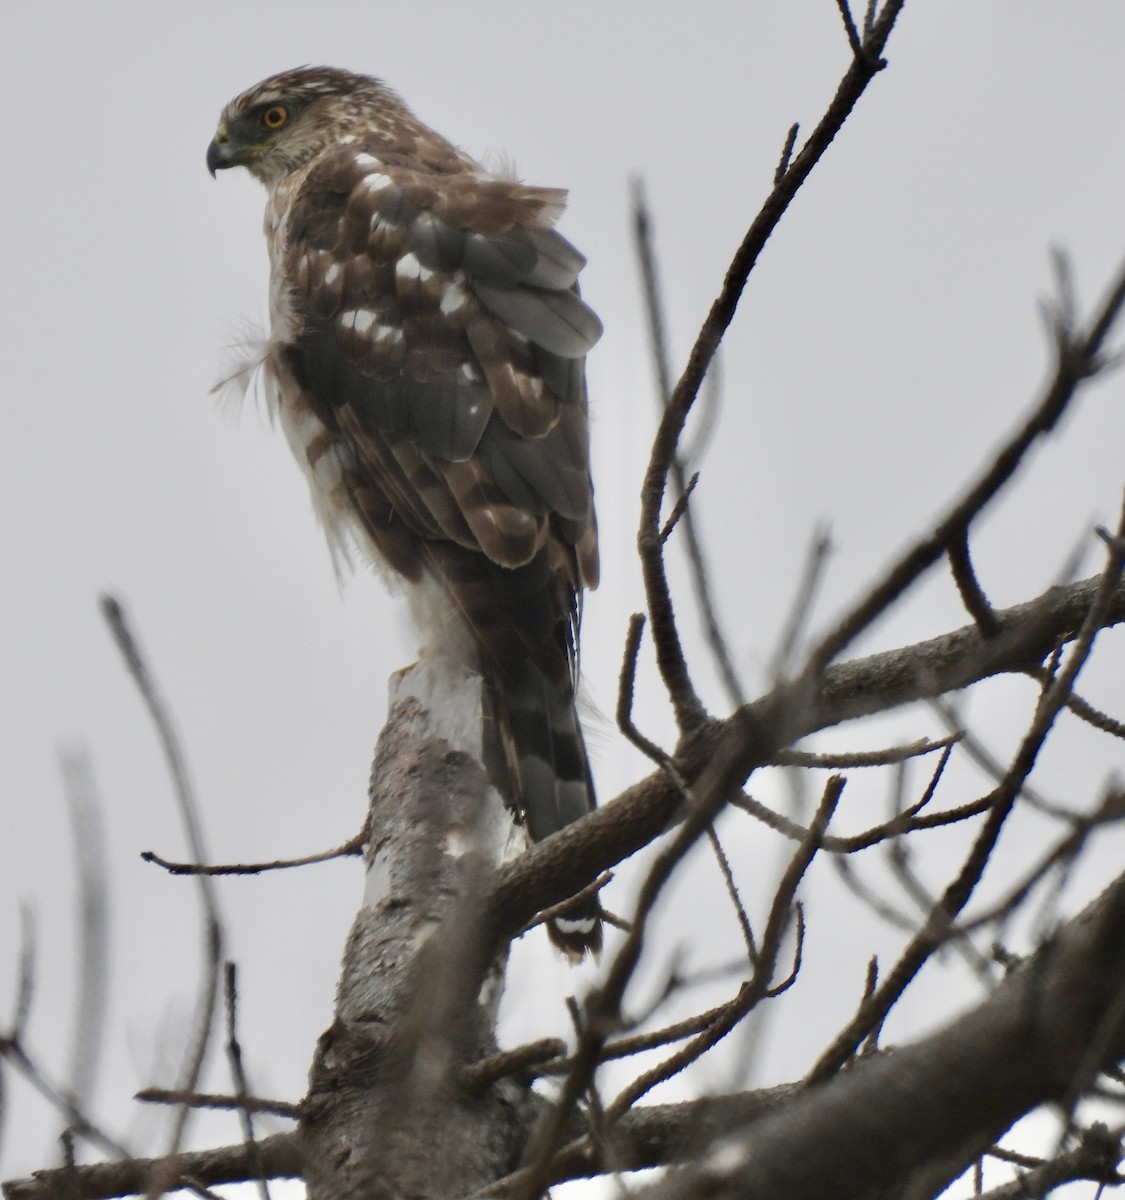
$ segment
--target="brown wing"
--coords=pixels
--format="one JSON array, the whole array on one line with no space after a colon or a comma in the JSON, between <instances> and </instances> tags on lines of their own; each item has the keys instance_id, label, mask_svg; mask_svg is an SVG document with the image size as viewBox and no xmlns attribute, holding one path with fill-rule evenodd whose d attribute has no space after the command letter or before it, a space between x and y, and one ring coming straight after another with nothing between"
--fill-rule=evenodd
<instances>
[{"instance_id":1,"label":"brown wing","mask_svg":"<svg viewBox=\"0 0 1125 1200\"><path fill-rule=\"evenodd\" d=\"M449 159L447 171L424 171L386 160L375 142L342 146L315 163L293 206L288 228L287 269L303 333L287 357L299 384L315 398L317 415L342 442L347 490L361 524L397 570L415 580L427 569L444 581L487 654L503 672L513 655L530 653L549 680L562 687L573 671L578 590L597 582L596 532L589 472L584 355L601 334L600 322L578 296L576 281L585 259L551 227L565 194L479 175L462 160Z\"/></svg>"}]
</instances>

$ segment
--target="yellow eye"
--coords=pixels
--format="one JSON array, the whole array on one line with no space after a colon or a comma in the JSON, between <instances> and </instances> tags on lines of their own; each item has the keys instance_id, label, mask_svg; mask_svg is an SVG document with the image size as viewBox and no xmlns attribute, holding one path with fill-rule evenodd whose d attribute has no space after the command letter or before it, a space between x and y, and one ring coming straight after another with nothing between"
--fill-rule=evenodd
<instances>
[{"instance_id":1,"label":"yellow eye","mask_svg":"<svg viewBox=\"0 0 1125 1200\"><path fill-rule=\"evenodd\" d=\"M289 114L284 106L276 104L270 106L264 110L261 116L261 122L267 129L274 130L280 129L287 122Z\"/></svg>"}]
</instances>

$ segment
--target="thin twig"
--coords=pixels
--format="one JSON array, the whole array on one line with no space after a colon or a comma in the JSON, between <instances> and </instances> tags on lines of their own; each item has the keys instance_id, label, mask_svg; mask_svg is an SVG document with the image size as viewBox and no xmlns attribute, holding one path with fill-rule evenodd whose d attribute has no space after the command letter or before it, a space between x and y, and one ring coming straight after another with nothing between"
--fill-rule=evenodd
<instances>
[{"instance_id":1,"label":"thin twig","mask_svg":"<svg viewBox=\"0 0 1125 1200\"><path fill-rule=\"evenodd\" d=\"M995 636L1001 631L994 611L977 578L971 559L967 530L948 547L948 555L954 579L966 610L979 627L983 636L987 638Z\"/></svg>"},{"instance_id":2,"label":"thin twig","mask_svg":"<svg viewBox=\"0 0 1125 1200\"><path fill-rule=\"evenodd\" d=\"M711 1025L734 1002L733 1000L654 1031L626 1036L607 1043L602 1052L602 1062L633 1056L693 1036ZM547 1077L566 1073L573 1067L573 1058L562 1058L556 1061L543 1064L537 1073Z\"/></svg>"},{"instance_id":3,"label":"thin twig","mask_svg":"<svg viewBox=\"0 0 1125 1200\"><path fill-rule=\"evenodd\" d=\"M17 963L17 984L15 992L13 1018L7 1040L17 1042L25 1036L30 1016L35 986L36 954L36 937L35 920L32 910L25 903L21 903L19 912L20 918L20 945Z\"/></svg>"},{"instance_id":4,"label":"thin twig","mask_svg":"<svg viewBox=\"0 0 1125 1200\"><path fill-rule=\"evenodd\" d=\"M562 1058L566 1052L566 1043L556 1038L544 1038L507 1051L501 1052L463 1068L460 1074L461 1081L466 1090L475 1095L481 1094L499 1080L506 1077L525 1073L536 1075L545 1073L542 1069L545 1064Z\"/></svg>"},{"instance_id":5,"label":"thin twig","mask_svg":"<svg viewBox=\"0 0 1125 1200\"><path fill-rule=\"evenodd\" d=\"M1009 768L989 750L983 739L965 727L960 707L955 705L946 697L935 697L929 700L929 705L951 729L955 727L963 733L960 742L963 754L997 784L1002 782ZM1021 797L1029 806L1044 814L1060 820L1067 820L1070 814L1057 804L1050 801L1036 789L1025 783Z\"/></svg>"},{"instance_id":6,"label":"thin twig","mask_svg":"<svg viewBox=\"0 0 1125 1200\"><path fill-rule=\"evenodd\" d=\"M695 472L687 481L675 502L660 532L660 538L661 544L666 543L675 530L681 519L685 517L687 513L691 497L700 479L700 472Z\"/></svg>"},{"instance_id":7,"label":"thin twig","mask_svg":"<svg viewBox=\"0 0 1125 1200\"><path fill-rule=\"evenodd\" d=\"M794 602L788 608L788 616L768 669L769 675L773 680L780 680L789 673L791 663L799 642L807 627L813 607L825 575L832 548L831 540L827 528L821 527L815 531L805 559Z\"/></svg>"},{"instance_id":8,"label":"thin twig","mask_svg":"<svg viewBox=\"0 0 1125 1200\"><path fill-rule=\"evenodd\" d=\"M117 646L154 724L170 775L189 850L195 862L200 865L207 861L198 804L191 783L185 757L169 711L161 696L130 627L121 603L114 596L106 595L100 599L101 611L114 637ZM200 874L196 879L203 927L201 976L198 989L193 1026L179 1084L182 1091L195 1091L199 1081L213 1032L225 935L216 892L209 877ZM174 1154L181 1144L192 1109L186 1106L176 1111L167 1154Z\"/></svg>"},{"instance_id":9,"label":"thin twig","mask_svg":"<svg viewBox=\"0 0 1125 1200\"><path fill-rule=\"evenodd\" d=\"M109 875L100 800L88 752L81 748L59 754L65 785L72 833L77 889L77 927L79 932L78 991L75 1022L68 1075L71 1089L81 1106L87 1104L94 1093L105 1032L105 1023L108 1007L110 952Z\"/></svg>"},{"instance_id":10,"label":"thin twig","mask_svg":"<svg viewBox=\"0 0 1125 1200\"><path fill-rule=\"evenodd\" d=\"M205 875L209 876L230 875L252 875L274 870L287 869L325 862L344 857L362 855L365 843L365 835L360 833L334 849L298 858L245 864L219 864L209 865L171 861L151 851L144 851L141 855L142 860L158 866L174 875Z\"/></svg>"},{"instance_id":11,"label":"thin twig","mask_svg":"<svg viewBox=\"0 0 1125 1200\"><path fill-rule=\"evenodd\" d=\"M717 862L729 897L734 908L746 950L751 963L756 963L758 956L756 943L748 915L743 904L731 866L713 825L707 831L708 839Z\"/></svg>"},{"instance_id":12,"label":"thin twig","mask_svg":"<svg viewBox=\"0 0 1125 1200\"><path fill-rule=\"evenodd\" d=\"M118 1158L128 1158L131 1152L125 1144L105 1131L89 1117L68 1089L50 1078L40 1062L34 1059L21 1041L6 1036L0 1038L0 1054L54 1109L65 1117L70 1131L80 1135L89 1143L108 1155Z\"/></svg>"},{"instance_id":13,"label":"thin twig","mask_svg":"<svg viewBox=\"0 0 1125 1200\"><path fill-rule=\"evenodd\" d=\"M542 910L515 935L520 938L535 928L552 920L558 916L565 915L580 903L599 894L613 879L613 872L606 871L566 901ZM605 916L599 907L599 915Z\"/></svg>"},{"instance_id":14,"label":"thin twig","mask_svg":"<svg viewBox=\"0 0 1125 1200\"><path fill-rule=\"evenodd\" d=\"M1025 878L1011 888L1004 897L970 919L959 922L955 928L958 933L967 934L1008 917L1024 902L1032 891L1055 867L1075 861L1091 833L1102 825L1121 822L1125 817L1125 792L1112 789L1106 792L1097 808L1086 816L1075 821L1073 829L1026 874Z\"/></svg>"},{"instance_id":15,"label":"thin twig","mask_svg":"<svg viewBox=\"0 0 1125 1200\"><path fill-rule=\"evenodd\" d=\"M862 879L852 861L845 857L835 855L831 861L841 881L849 891L875 915L891 926L912 935L917 933L919 925L918 921L901 912L875 892L873 888Z\"/></svg>"},{"instance_id":16,"label":"thin twig","mask_svg":"<svg viewBox=\"0 0 1125 1200\"><path fill-rule=\"evenodd\" d=\"M935 741L925 737L909 744L885 748L881 750L835 753L831 752L819 753L790 749L779 752L770 765L776 766L827 769L835 771L894 765L909 759L921 757L957 744L965 735L963 730L957 730Z\"/></svg>"},{"instance_id":17,"label":"thin twig","mask_svg":"<svg viewBox=\"0 0 1125 1200\"><path fill-rule=\"evenodd\" d=\"M237 1033L238 990L237 983L237 965L232 961L227 961L224 970L226 1025L226 1052L236 1096L244 1100L250 1093L242 1057L241 1045ZM258 1188L262 1200L270 1200L270 1193L255 1134L251 1109L244 1103L239 1103L239 1112L243 1138L250 1149L251 1160L255 1163Z\"/></svg>"},{"instance_id":18,"label":"thin twig","mask_svg":"<svg viewBox=\"0 0 1125 1200\"><path fill-rule=\"evenodd\" d=\"M904 837L887 839L883 846L892 876L897 879L908 898L915 903L922 914L930 912L936 900L914 871L911 862L911 848ZM979 952L968 936L951 934L950 942L979 980L987 986L993 982L988 958ZM905 763L895 773L891 822L902 816L902 802L906 784ZM929 788L920 803L926 803L933 790Z\"/></svg>"},{"instance_id":19,"label":"thin twig","mask_svg":"<svg viewBox=\"0 0 1125 1200\"><path fill-rule=\"evenodd\" d=\"M657 765L663 766L670 762L670 755L641 732L632 719L638 659L645 623L645 615L637 613L631 616L628 624L619 679L618 696L616 715L618 727L628 740Z\"/></svg>"},{"instance_id":20,"label":"thin twig","mask_svg":"<svg viewBox=\"0 0 1125 1200\"><path fill-rule=\"evenodd\" d=\"M1125 1180L1118 1170L1122 1152L1121 1147L1122 1129L1111 1131L1100 1122L1081 1132L1077 1145L1071 1149L1046 1160L1022 1156L999 1147L991 1147L987 1153L990 1157L1028 1167L1027 1171L1010 1182L982 1193L981 1200L1024 1200L1028 1197L1044 1197L1065 1183L1088 1179L1102 1186L1120 1186Z\"/></svg>"},{"instance_id":21,"label":"thin twig","mask_svg":"<svg viewBox=\"0 0 1125 1200\"><path fill-rule=\"evenodd\" d=\"M806 923L804 912L804 905L799 901L794 901L793 906L795 918L794 948L792 965L789 974L777 984L770 986L764 994L764 999L773 999L791 988L798 978L803 962L803 954L805 941Z\"/></svg>"},{"instance_id":22,"label":"thin twig","mask_svg":"<svg viewBox=\"0 0 1125 1200\"><path fill-rule=\"evenodd\" d=\"M877 956L873 955L868 963L862 998L866 1002L874 992L878 984L878 961ZM864 1056L878 1051L878 1044L882 1029L882 1023L869 1033L860 1050L860 1055Z\"/></svg>"},{"instance_id":23,"label":"thin twig","mask_svg":"<svg viewBox=\"0 0 1125 1200\"><path fill-rule=\"evenodd\" d=\"M795 122L788 131L781 155L774 173L773 184L775 188L779 185L788 171L799 130L799 124Z\"/></svg>"},{"instance_id":24,"label":"thin twig","mask_svg":"<svg viewBox=\"0 0 1125 1200\"><path fill-rule=\"evenodd\" d=\"M735 667L714 603L709 571L701 541L688 501L698 481L698 473L687 481L683 456L677 450L669 466L678 498L658 536L662 547L677 524L681 526L696 602L702 619L703 631L730 703L735 706L745 702ZM667 410L672 391L666 330L650 214L641 184L637 181L634 187L634 234L650 337L650 348L662 411ZM694 727L704 715L701 703L691 688L685 662L683 683L688 690L676 712L682 728Z\"/></svg>"},{"instance_id":25,"label":"thin twig","mask_svg":"<svg viewBox=\"0 0 1125 1200\"><path fill-rule=\"evenodd\" d=\"M1099 730L1119 739L1125 740L1125 723L1118 721L1095 707L1079 695L1073 694L1067 698L1066 708L1081 720ZM1029 667L1026 672L1029 677L1042 683L1046 675L1042 668Z\"/></svg>"},{"instance_id":26,"label":"thin twig","mask_svg":"<svg viewBox=\"0 0 1125 1200\"><path fill-rule=\"evenodd\" d=\"M986 798L971 802L953 809L931 814L922 814L922 810L933 796L931 792L903 812L892 816L889 820L853 835L825 835L820 848L837 855L848 855L904 836L917 830L938 828L958 823L987 811L991 802ZM747 794L743 793L731 800L732 806L738 808L789 839L797 841L805 840L809 833L807 828L768 807ZM942 760L942 765L948 758L948 749Z\"/></svg>"},{"instance_id":27,"label":"thin twig","mask_svg":"<svg viewBox=\"0 0 1125 1200\"><path fill-rule=\"evenodd\" d=\"M209 1108L221 1110L233 1110L244 1109L252 1113L270 1114L298 1120L304 1115L304 1106L300 1104L249 1095L234 1095L219 1093L207 1093L187 1092L176 1089L146 1088L136 1093L133 1099L146 1103L187 1105L197 1108Z\"/></svg>"},{"instance_id":28,"label":"thin twig","mask_svg":"<svg viewBox=\"0 0 1125 1200\"><path fill-rule=\"evenodd\" d=\"M864 53L862 44L851 13L846 0L837 0L837 5L841 14L849 42L853 52L857 57L861 57Z\"/></svg>"},{"instance_id":29,"label":"thin twig","mask_svg":"<svg viewBox=\"0 0 1125 1200\"><path fill-rule=\"evenodd\" d=\"M869 36L874 26L877 14L877 0L868 0L866 7L864 22L864 33L865 37Z\"/></svg>"}]
</instances>

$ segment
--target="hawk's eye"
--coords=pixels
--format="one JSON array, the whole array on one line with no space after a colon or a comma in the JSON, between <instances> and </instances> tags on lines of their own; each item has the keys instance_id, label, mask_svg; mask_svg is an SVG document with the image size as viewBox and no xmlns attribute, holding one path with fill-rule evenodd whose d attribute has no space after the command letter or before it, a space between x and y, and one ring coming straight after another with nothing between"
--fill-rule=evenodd
<instances>
[{"instance_id":1,"label":"hawk's eye","mask_svg":"<svg viewBox=\"0 0 1125 1200\"><path fill-rule=\"evenodd\" d=\"M287 110L283 105L276 104L268 107L261 113L261 124L270 130L277 130L286 124L289 115Z\"/></svg>"}]
</instances>

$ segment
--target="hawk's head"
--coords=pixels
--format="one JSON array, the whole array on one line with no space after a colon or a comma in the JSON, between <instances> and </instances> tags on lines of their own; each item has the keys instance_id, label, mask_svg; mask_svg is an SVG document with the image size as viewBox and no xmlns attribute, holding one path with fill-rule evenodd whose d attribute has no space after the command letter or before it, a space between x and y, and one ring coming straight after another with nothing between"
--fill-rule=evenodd
<instances>
[{"instance_id":1,"label":"hawk's head","mask_svg":"<svg viewBox=\"0 0 1125 1200\"><path fill-rule=\"evenodd\" d=\"M327 146L337 142L354 127L366 133L388 131L412 118L395 94L377 79L331 68L303 67L275 75L248 89L225 106L207 153L207 166L213 176L220 169L243 165L268 187L308 162Z\"/></svg>"}]
</instances>

